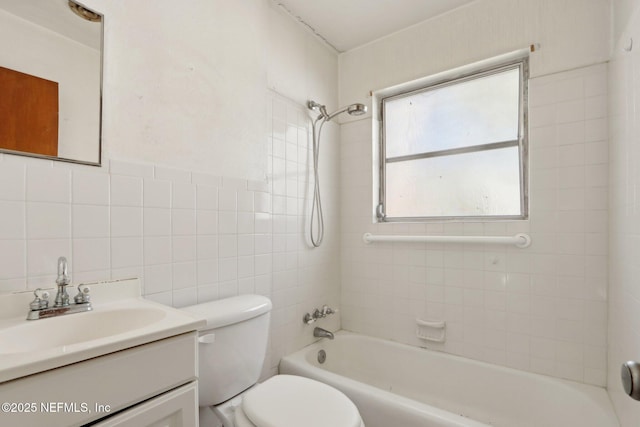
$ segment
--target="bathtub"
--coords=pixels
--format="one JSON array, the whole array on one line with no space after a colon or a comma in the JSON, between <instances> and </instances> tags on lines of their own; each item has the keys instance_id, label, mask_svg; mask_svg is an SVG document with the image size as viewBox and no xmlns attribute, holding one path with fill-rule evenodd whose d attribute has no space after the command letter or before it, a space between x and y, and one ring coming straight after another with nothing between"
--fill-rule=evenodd
<instances>
[{"instance_id":1,"label":"bathtub","mask_svg":"<svg viewBox=\"0 0 640 427\"><path fill-rule=\"evenodd\" d=\"M280 373L305 376L331 385L345 393L357 406L367 427L485 427L489 426L518 427L612 427L619 425L611 403L604 389L489 364L447 354L341 331L335 334L335 340L324 339L282 359L279 367ZM322 364L317 361L320 349L326 352L326 361Z\"/></svg>"}]
</instances>

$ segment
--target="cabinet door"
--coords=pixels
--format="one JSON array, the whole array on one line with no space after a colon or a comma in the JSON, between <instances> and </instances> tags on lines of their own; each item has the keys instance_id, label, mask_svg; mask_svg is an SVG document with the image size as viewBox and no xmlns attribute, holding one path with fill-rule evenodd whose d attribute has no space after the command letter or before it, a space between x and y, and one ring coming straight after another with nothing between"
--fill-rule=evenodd
<instances>
[{"instance_id":1,"label":"cabinet door","mask_svg":"<svg viewBox=\"0 0 640 427\"><path fill-rule=\"evenodd\" d=\"M94 425L96 427L194 427L198 425L198 405L197 382L193 382L166 393L135 406Z\"/></svg>"}]
</instances>

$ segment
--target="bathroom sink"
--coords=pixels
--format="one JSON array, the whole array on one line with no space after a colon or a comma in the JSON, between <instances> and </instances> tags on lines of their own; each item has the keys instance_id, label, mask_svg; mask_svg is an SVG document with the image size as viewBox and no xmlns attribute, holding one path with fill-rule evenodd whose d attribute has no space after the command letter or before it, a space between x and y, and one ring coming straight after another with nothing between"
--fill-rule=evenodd
<instances>
[{"instance_id":1,"label":"bathroom sink","mask_svg":"<svg viewBox=\"0 0 640 427\"><path fill-rule=\"evenodd\" d=\"M59 348L64 352L67 347L75 345L88 345L88 342L133 331L159 321L166 316L166 312L156 307L152 308L115 308L102 311L98 310L36 321L27 321L12 327L0 329L0 340L3 344L0 348L0 355L7 354L40 351L53 348Z\"/></svg>"},{"instance_id":2,"label":"bathroom sink","mask_svg":"<svg viewBox=\"0 0 640 427\"><path fill-rule=\"evenodd\" d=\"M71 364L193 331L206 323L177 309L141 298L141 284L137 278L116 281L88 284L91 290L92 311L64 315L33 320L26 320L29 304L33 297L33 291L0 296L0 383L14 379Z\"/></svg>"}]
</instances>

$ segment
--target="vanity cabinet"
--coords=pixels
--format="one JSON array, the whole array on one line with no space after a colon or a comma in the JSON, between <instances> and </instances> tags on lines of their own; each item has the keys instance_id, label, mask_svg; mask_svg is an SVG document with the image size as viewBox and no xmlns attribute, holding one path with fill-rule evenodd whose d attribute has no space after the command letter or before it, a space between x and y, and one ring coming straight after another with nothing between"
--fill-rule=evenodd
<instances>
[{"instance_id":1,"label":"vanity cabinet","mask_svg":"<svg viewBox=\"0 0 640 427\"><path fill-rule=\"evenodd\" d=\"M198 399L197 396L197 382L191 382L191 383L135 406L94 425L96 427L194 427L198 425L197 412Z\"/></svg>"},{"instance_id":2,"label":"vanity cabinet","mask_svg":"<svg viewBox=\"0 0 640 427\"><path fill-rule=\"evenodd\" d=\"M56 427L81 426L87 424L104 427L133 427L158 426L197 427L198 413L197 380L197 333L194 331L156 341L20 378L0 384L0 402L16 403L16 412L0 412L0 426Z\"/></svg>"}]
</instances>

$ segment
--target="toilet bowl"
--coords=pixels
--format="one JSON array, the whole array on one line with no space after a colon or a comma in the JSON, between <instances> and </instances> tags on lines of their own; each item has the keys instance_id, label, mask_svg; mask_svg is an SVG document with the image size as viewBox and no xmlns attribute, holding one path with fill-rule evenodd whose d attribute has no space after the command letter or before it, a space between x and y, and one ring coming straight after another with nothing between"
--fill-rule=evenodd
<instances>
[{"instance_id":1,"label":"toilet bowl","mask_svg":"<svg viewBox=\"0 0 640 427\"><path fill-rule=\"evenodd\" d=\"M244 295L186 307L182 309L198 318L206 320L207 324L199 332L199 405L201 409L200 427L218 426L231 427L364 427L357 408L349 398L335 388L308 378L289 375L276 375L258 384L266 352L271 303L268 298L256 295ZM211 413L216 415L212 420Z\"/></svg>"}]
</instances>

